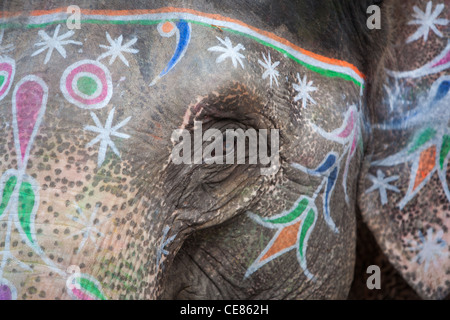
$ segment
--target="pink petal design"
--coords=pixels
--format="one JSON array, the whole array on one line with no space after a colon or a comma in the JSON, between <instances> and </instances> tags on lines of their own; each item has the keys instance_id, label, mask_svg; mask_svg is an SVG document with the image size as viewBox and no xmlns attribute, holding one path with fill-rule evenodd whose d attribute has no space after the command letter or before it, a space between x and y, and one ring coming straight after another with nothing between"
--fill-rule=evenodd
<instances>
[{"instance_id":1,"label":"pink petal design","mask_svg":"<svg viewBox=\"0 0 450 320\"><path fill-rule=\"evenodd\" d=\"M342 138L346 138L352 133L354 126L354 115L352 110L346 127L338 136L338 137Z\"/></svg>"},{"instance_id":2,"label":"pink petal design","mask_svg":"<svg viewBox=\"0 0 450 320\"><path fill-rule=\"evenodd\" d=\"M48 93L48 89L45 83L40 78L30 75L24 78L16 85L13 96L13 110L16 145L20 150L22 165L26 165L24 159L29 151L45 111Z\"/></svg>"},{"instance_id":3,"label":"pink petal design","mask_svg":"<svg viewBox=\"0 0 450 320\"><path fill-rule=\"evenodd\" d=\"M350 158L353 155L356 148L358 139L358 135L356 131L353 138L353 140L352 145L350 151Z\"/></svg>"},{"instance_id":4,"label":"pink petal design","mask_svg":"<svg viewBox=\"0 0 450 320\"><path fill-rule=\"evenodd\" d=\"M10 289L8 285L4 284L6 285L1 284L3 285L0 285L0 301L5 300L13 300L12 295L11 289Z\"/></svg>"},{"instance_id":5,"label":"pink petal design","mask_svg":"<svg viewBox=\"0 0 450 320\"><path fill-rule=\"evenodd\" d=\"M431 67L434 68L445 64L449 62L450 62L450 50L449 50L446 55L445 55L443 59L442 59L438 62Z\"/></svg>"},{"instance_id":6,"label":"pink petal design","mask_svg":"<svg viewBox=\"0 0 450 320\"><path fill-rule=\"evenodd\" d=\"M3 82L0 86L0 100L2 100L8 93L12 83L14 77L15 71L15 61L9 58L4 57L0 57L0 74L3 78Z\"/></svg>"},{"instance_id":7,"label":"pink petal design","mask_svg":"<svg viewBox=\"0 0 450 320\"><path fill-rule=\"evenodd\" d=\"M72 292L76 297L77 299L82 300L94 300L94 298L93 298L87 294L86 294L81 290L74 288L72 288Z\"/></svg>"}]
</instances>

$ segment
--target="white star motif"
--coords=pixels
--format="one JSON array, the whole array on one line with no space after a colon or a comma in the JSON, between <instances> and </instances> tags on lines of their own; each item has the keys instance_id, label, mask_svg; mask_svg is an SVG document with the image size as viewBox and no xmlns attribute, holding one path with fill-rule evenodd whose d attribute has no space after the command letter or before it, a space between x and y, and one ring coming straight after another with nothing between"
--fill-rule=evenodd
<instances>
[{"instance_id":1,"label":"white star motif","mask_svg":"<svg viewBox=\"0 0 450 320\"><path fill-rule=\"evenodd\" d=\"M97 226L99 226L112 216L112 214L108 214L107 216L102 219L96 219L98 210L101 207L97 204L96 206L88 219L82 210L77 203L74 203L76 210L77 215L67 215L70 219L82 225L83 227L80 231L68 236L71 237L78 235L82 235L82 240L77 250L77 253L80 252L89 239L90 240L98 250L99 248L96 243L97 239L106 236L101 232L100 232Z\"/></svg>"},{"instance_id":2,"label":"white star motif","mask_svg":"<svg viewBox=\"0 0 450 320\"><path fill-rule=\"evenodd\" d=\"M413 252L417 252L417 255L411 261L421 264L425 261L424 267L424 271L427 272L431 262L437 267L439 267L437 259L440 258L446 258L449 253L445 252L447 244L442 238L443 236L443 231L441 230L434 235L433 234L433 229L429 228L427 231L426 239L420 230L419 233L419 242L415 241L416 240L409 241L410 247L406 250Z\"/></svg>"},{"instance_id":3,"label":"white star motif","mask_svg":"<svg viewBox=\"0 0 450 320\"><path fill-rule=\"evenodd\" d=\"M237 68L237 63L239 63L244 70L244 65L242 61L245 57L238 51L245 50L245 47L240 43L236 46L234 48L228 36L224 40L218 37L215 37L225 46L223 47L219 46L215 46L208 49L208 51L221 52L223 53L216 59L216 63L222 63L226 58L231 58L234 68Z\"/></svg>"},{"instance_id":4,"label":"white star motif","mask_svg":"<svg viewBox=\"0 0 450 320\"><path fill-rule=\"evenodd\" d=\"M121 34L117 39L113 40L107 31L106 33L106 37L111 46L102 45L98 45L102 48L107 49L107 51L97 58L97 62L98 61L109 56L111 56L109 63L111 65L118 56L126 66L129 66L128 60L124 57L123 52L126 52L134 54L140 51L130 47L137 42L137 38L134 38L122 46L123 37Z\"/></svg>"},{"instance_id":5,"label":"white star motif","mask_svg":"<svg viewBox=\"0 0 450 320\"><path fill-rule=\"evenodd\" d=\"M299 84L293 84L293 88L298 92L298 94L294 99L295 102L302 100L302 108L306 108L308 100L314 104L316 104L316 103L313 98L309 95L309 92L313 92L317 90L317 88L312 86L313 82L314 81L311 81L307 82L307 76L305 75L303 79L303 81L300 77L299 73L297 73L297 77L299 82Z\"/></svg>"},{"instance_id":6,"label":"white star motif","mask_svg":"<svg viewBox=\"0 0 450 320\"><path fill-rule=\"evenodd\" d=\"M448 24L448 20L442 18L438 19L438 17L442 12L446 6L443 4L438 4L433 12L432 11L433 2L429 1L426 8L425 13L416 6L412 9L416 12L412 15L415 19L408 22L409 25L420 25L419 29L412 35L407 39L406 44L417 40L423 36L425 43L428 39L428 36L430 29L437 35L443 38L443 34L436 28L436 25L444 26Z\"/></svg>"},{"instance_id":7,"label":"white star motif","mask_svg":"<svg viewBox=\"0 0 450 320\"><path fill-rule=\"evenodd\" d=\"M35 56L43 52L48 49L48 51L44 61L44 65L48 63L50 59L54 49L55 49L60 53L63 58L67 57L66 51L63 46L69 44L82 45L82 43L77 41L69 40L64 40L74 35L74 31L69 31L62 35L58 36L61 25L58 25L54 32L53 37L50 37L45 31L41 30L38 33L43 40L42 42L35 43L34 46L44 46L36 51L30 56Z\"/></svg>"},{"instance_id":8,"label":"white star motif","mask_svg":"<svg viewBox=\"0 0 450 320\"><path fill-rule=\"evenodd\" d=\"M90 147L99 142L100 142L99 152L98 157L98 168L102 165L104 161L108 146L109 146L116 155L120 157L120 154L111 138L113 136L125 139L131 138L128 134L117 132L117 130L124 126L128 123L131 118L131 116L127 118L118 124L111 128L115 111L114 107L109 113L107 120L104 127L103 127L98 118L92 111L91 116L97 126L85 126L84 129L90 131L98 133L98 136L89 142L85 147Z\"/></svg>"},{"instance_id":9,"label":"white star motif","mask_svg":"<svg viewBox=\"0 0 450 320\"><path fill-rule=\"evenodd\" d=\"M370 174L369 173L368 178L372 181L373 185L370 188L366 190L366 194L370 193L376 190L379 190L382 205L383 205L387 204L388 200L387 199L387 190L390 190L398 193L401 191L396 187L389 184L389 183L393 181L398 180L399 176L393 176L386 178L385 179L385 175L381 170L377 170L377 177L374 176Z\"/></svg>"},{"instance_id":10,"label":"white star motif","mask_svg":"<svg viewBox=\"0 0 450 320\"><path fill-rule=\"evenodd\" d=\"M4 46L1 45L3 40L4 33L4 29L3 28L0 34L0 56L13 50L14 50L14 48L13 44L4 45Z\"/></svg>"},{"instance_id":11,"label":"white star motif","mask_svg":"<svg viewBox=\"0 0 450 320\"><path fill-rule=\"evenodd\" d=\"M265 68L266 71L262 74L262 79L267 79L265 78L270 77L270 86L272 89L272 84L274 79L276 83L278 87L279 86L278 79L279 73L276 69L276 68L280 63L279 61L272 63L270 53L269 51L267 59L263 52L263 55L262 53L265 62L258 60L258 63Z\"/></svg>"}]
</instances>

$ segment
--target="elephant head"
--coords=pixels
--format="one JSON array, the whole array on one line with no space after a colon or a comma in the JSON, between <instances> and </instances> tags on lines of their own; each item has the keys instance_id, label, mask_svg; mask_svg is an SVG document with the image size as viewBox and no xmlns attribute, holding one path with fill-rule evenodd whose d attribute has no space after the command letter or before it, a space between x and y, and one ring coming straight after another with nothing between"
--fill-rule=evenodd
<instances>
[{"instance_id":1,"label":"elephant head","mask_svg":"<svg viewBox=\"0 0 450 320\"><path fill-rule=\"evenodd\" d=\"M367 10L375 1L348 2L332 1L177 1L112 1L106 6L85 0L57 6L51 2L4 2L0 22L0 119L3 133L0 137L0 247L0 298L150 299L193 298L258 299L346 298L353 279L356 238L356 213L358 209L393 264L423 297L443 297L448 291L448 207L447 164L449 147L448 118L448 45L437 27L448 24L442 4L420 11L425 1L412 8L391 2L382 5L382 30L367 28ZM413 9L419 29L411 37L405 21L389 19L400 10L405 20ZM434 56L425 61L413 53L423 46ZM434 36L429 41L425 24L432 16ZM404 53L404 60L394 50Z\"/></svg>"}]
</instances>

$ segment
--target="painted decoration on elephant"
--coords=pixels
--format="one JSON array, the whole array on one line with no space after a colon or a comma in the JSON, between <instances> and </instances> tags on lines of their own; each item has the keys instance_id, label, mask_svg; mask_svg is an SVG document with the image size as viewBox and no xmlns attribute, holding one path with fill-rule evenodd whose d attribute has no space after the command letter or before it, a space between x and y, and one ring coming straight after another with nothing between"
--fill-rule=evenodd
<instances>
[{"instance_id":1,"label":"painted decoration on elephant","mask_svg":"<svg viewBox=\"0 0 450 320\"><path fill-rule=\"evenodd\" d=\"M428 1L425 11L422 11L418 6L413 6L414 13L411 15L415 18L407 23L410 25L418 25L419 27L414 34L413 34L406 40L407 44L418 40L423 37L423 41L427 42L430 31L433 31L433 33L442 38L443 36L442 32L437 29L437 26L446 26L449 21L444 18L438 18L445 9L445 5L441 3L439 4L433 9L433 1Z\"/></svg>"},{"instance_id":2,"label":"painted decoration on elephant","mask_svg":"<svg viewBox=\"0 0 450 320\"><path fill-rule=\"evenodd\" d=\"M176 34L176 48L174 53L167 65L159 75L151 82L150 86L154 86L159 80L167 74L181 61L185 54L188 48L191 38L191 24L185 20L181 19L174 22L168 20L163 22L159 23L157 29L159 33L162 37L169 38Z\"/></svg>"},{"instance_id":3,"label":"painted decoration on elephant","mask_svg":"<svg viewBox=\"0 0 450 320\"><path fill-rule=\"evenodd\" d=\"M308 82L307 77L305 74L302 80L299 73L297 73L297 76L298 84L293 84L293 87L297 93L298 94L294 97L294 101L296 102L300 100L302 101L302 108L305 109L307 108L307 103L310 102L315 105L316 101L311 97L310 93L317 91L318 88L313 86L313 81Z\"/></svg>"},{"instance_id":4,"label":"painted decoration on elephant","mask_svg":"<svg viewBox=\"0 0 450 320\"><path fill-rule=\"evenodd\" d=\"M450 76L442 76L435 81L428 91L427 96L420 105L398 118L392 120L388 122L376 125L373 127L382 130L402 130L413 129L415 132L411 140L407 146L398 152L383 159L372 162L372 166L383 167L390 167L409 163L412 165L408 188L406 194L398 205L402 210L412 198L413 199L430 180L433 174L437 173L446 197L450 202L450 193L446 175L450 150L450 129L448 126L448 119L450 119ZM382 199L383 204L387 204L387 199Z\"/></svg>"},{"instance_id":5,"label":"painted decoration on elephant","mask_svg":"<svg viewBox=\"0 0 450 320\"><path fill-rule=\"evenodd\" d=\"M343 185L347 200L347 177L349 164L355 154L357 145L361 143L360 112L354 104L348 109L341 127L329 133L314 125L313 126L316 132L326 139L334 141L344 146L341 155L333 151L329 152L318 166L312 170L297 163L291 163L292 167L310 176L322 178L320 183L312 196L302 195L290 209L270 218L263 218L251 212L246 213L253 220L264 227L277 230L276 234L258 257L248 269L244 277L248 277L267 263L288 252L296 250L297 258L300 266L308 279L315 280L315 276L308 270L306 257L308 241L317 220L318 214L316 202L322 193L322 211L325 222L334 233L340 233L332 218L331 213L330 201L339 175L342 161L346 158L345 168L343 176Z\"/></svg>"},{"instance_id":6,"label":"painted decoration on elephant","mask_svg":"<svg viewBox=\"0 0 450 320\"><path fill-rule=\"evenodd\" d=\"M417 69L409 71L397 71L387 70L388 74L396 79L408 78L413 79L423 77L428 75L435 74L441 72L450 68L450 41L449 39L447 45L441 53L423 66Z\"/></svg>"},{"instance_id":7,"label":"painted decoration on elephant","mask_svg":"<svg viewBox=\"0 0 450 320\"><path fill-rule=\"evenodd\" d=\"M22 241L35 252L50 269L61 275L62 271L47 257L37 242L34 222L39 204L39 186L33 178L26 174L26 168L33 143L42 121L46 109L48 93L48 88L41 78L29 74L17 83L13 92L12 105L14 145L16 149L18 168L7 170L0 179L0 193L1 197L0 210L0 219L6 219L7 226L4 250L1 253L0 278L4 291L8 292L8 297L13 297L15 288L2 277L8 261L12 260L25 270L31 271L30 267L17 258L10 249L13 223L18 230Z\"/></svg>"},{"instance_id":8,"label":"painted decoration on elephant","mask_svg":"<svg viewBox=\"0 0 450 320\"><path fill-rule=\"evenodd\" d=\"M115 112L115 108L112 108L108 115L105 125L103 126L98 118L95 113L91 111L91 116L96 126L89 125L85 126L84 130L93 132L98 135L86 145L87 148L99 143L98 159L97 163L98 167L102 166L102 165L105 160L106 154L108 147L120 158L120 153L117 148L115 144L111 138L112 136L124 139L128 139L131 137L127 134L123 133L117 131L130 122L131 116L128 117L117 124L113 126L113 120Z\"/></svg>"},{"instance_id":9,"label":"painted decoration on elephant","mask_svg":"<svg viewBox=\"0 0 450 320\"><path fill-rule=\"evenodd\" d=\"M363 145L362 146L361 113L355 105L352 105L345 114L343 123L341 127L331 132L327 132L314 124L311 124L315 131L321 135L325 139L336 142L342 145L344 149L338 160L338 162L342 161L345 156L346 159L344 168L342 185L344 190L345 198L346 202L349 203L349 198L347 190L347 180L350 163L356 152L358 145L362 151Z\"/></svg>"},{"instance_id":10,"label":"painted decoration on elephant","mask_svg":"<svg viewBox=\"0 0 450 320\"><path fill-rule=\"evenodd\" d=\"M338 77L354 83L363 88L365 76L353 65L348 62L319 55L304 49L270 32L253 27L241 21L216 14L211 14L184 8L167 7L154 10L126 10L118 12L107 10L81 10L82 18L80 23L99 24L111 23L112 24L157 25L160 35L168 37L177 34L177 44L175 52L165 69L151 82L154 84L169 71L183 58L190 41L192 24L216 29L252 39L265 46L279 52L299 64L326 77ZM42 10L31 12L27 21L26 28L40 28L50 25L56 24L69 17L65 7L49 11ZM224 38L218 38L220 45L216 48L220 54L216 59L224 60L230 58L234 65L244 67L242 54L243 46L233 44L229 36ZM55 31L58 46L54 47L63 55L63 45L70 44L76 44L65 40L73 34L65 34L58 37ZM121 39L111 40L107 50L111 53L117 53L126 46L117 47ZM7 23L17 14L4 14L4 18L0 18L0 24ZM47 49L52 50L50 42ZM44 39L51 38L47 35ZM43 45L47 44L44 40Z\"/></svg>"},{"instance_id":11,"label":"painted decoration on elephant","mask_svg":"<svg viewBox=\"0 0 450 320\"><path fill-rule=\"evenodd\" d=\"M230 59L234 68L238 68L238 63L244 70L245 68L243 61L246 57L239 51L245 51L245 47L239 42L235 47L228 36L224 39L216 37L218 41L219 41L221 45L211 47L207 50L213 52L218 52L219 54L216 60L216 63L219 64L229 59Z\"/></svg>"},{"instance_id":12,"label":"painted decoration on elephant","mask_svg":"<svg viewBox=\"0 0 450 320\"><path fill-rule=\"evenodd\" d=\"M100 282L88 274L75 273L67 279L66 283L66 287L70 296L74 299L79 300L107 300L107 296L103 293Z\"/></svg>"},{"instance_id":13,"label":"painted decoration on elephant","mask_svg":"<svg viewBox=\"0 0 450 320\"><path fill-rule=\"evenodd\" d=\"M399 208L403 209L421 190L430 180L433 175L437 173L446 197L450 202L450 193L446 176L448 164L448 158L450 151L450 128L447 123L450 118L450 76L442 75L432 84L425 94L410 111L408 107L414 103L407 98L409 88L404 84L399 84L400 80L407 79L413 80L427 76L440 73L450 68L450 40L447 40L447 44L441 53L422 66L414 70L404 71L387 70L387 74L392 78L394 85L394 90L385 85L387 103L393 113L394 108L402 110L393 120L373 125L373 129L394 131L413 130L413 136L405 148L383 159L373 161L371 165L375 167L392 167L403 164L409 164L411 168L408 188L406 194L398 204ZM439 37L444 37L436 26L448 26L449 20L438 17L444 12L445 4L438 4L433 10L433 2L429 1L424 12L414 5L414 20L409 21L408 25L419 25L417 31L407 39L406 43L410 43L423 37L424 42L427 41L430 30ZM373 175L368 175L369 179L375 184L365 192L369 193L378 189L383 206L388 203L386 188L399 193L398 188L385 183L397 180L398 176L387 178L383 181L375 181Z\"/></svg>"},{"instance_id":14,"label":"painted decoration on elephant","mask_svg":"<svg viewBox=\"0 0 450 320\"><path fill-rule=\"evenodd\" d=\"M12 84L15 74L15 69L16 69L14 60L7 57L4 57L0 56L0 101L8 94Z\"/></svg>"},{"instance_id":15,"label":"painted decoration on elephant","mask_svg":"<svg viewBox=\"0 0 450 320\"><path fill-rule=\"evenodd\" d=\"M11 241L13 233L13 224L18 231L21 240L38 255L46 266L61 277L68 275L48 257L40 246L36 237L35 221L39 205L39 185L34 178L26 173L27 165L32 147L46 111L48 95L48 87L42 79L34 75L27 75L15 85L12 97L13 134L18 166L18 169L11 169L4 172L0 179L0 220L6 219L6 231L3 250L0 254L1 258L0 273L0 300L13 300L17 298L17 291L14 285L4 277L5 268L10 261L15 262L18 266L26 271L32 271L29 265L19 260L11 249Z\"/></svg>"},{"instance_id":16,"label":"painted decoration on elephant","mask_svg":"<svg viewBox=\"0 0 450 320\"><path fill-rule=\"evenodd\" d=\"M109 102L113 93L113 88L111 76L109 70L102 64L97 61L91 60L83 60L73 64L66 69L63 74L60 81L60 88L65 98L71 103L82 109L100 109L106 106Z\"/></svg>"},{"instance_id":17,"label":"painted decoration on elephant","mask_svg":"<svg viewBox=\"0 0 450 320\"><path fill-rule=\"evenodd\" d=\"M80 225L80 230L76 232L69 235L69 237L79 236L83 237L76 251L77 254L80 253L83 248L88 241L91 241L96 248L99 249L99 246L97 244L97 239L105 237L105 234L98 229L104 224L108 219L112 217L113 213L108 213L105 217L99 218L97 216L100 206L97 204L88 218L81 207L76 203L74 203L76 215L67 215L70 219Z\"/></svg>"},{"instance_id":18,"label":"painted decoration on elephant","mask_svg":"<svg viewBox=\"0 0 450 320\"><path fill-rule=\"evenodd\" d=\"M163 256L167 256L169 253L166 248L168 245L174 241L177 235L178 234L175 234L169 237L167 237L169 232L170 232L170 227L166 225L163 231L163 236L161 240L161 242L158 248L157 247L156 261L156 265L157 269L159 269L161 265L162 270L164 267L162 260Z\"/></svg>"},{"instance_id":19,"label":"painted decoration on elephant","mask_svg":"<svg viewBox=\"0 0 450 320\"><path fill-rule=\"evenodd\" d=\"M72 30L58 36L61 26L59 23L54 30L53 36L49 36L44 30L40 30L38 33L42 40L42 41L34 44L34 46L41 47L41 48L35 51L31 56L33 57L48 50L44 60L44 64L47 64L50 60L54 50L58 51L63 58L67 58L67 53L64 46L70 44L78 45L82 45L82 43L78 41L71 40L67 39L71 37L76 33Z\"/></svg>"},{"instance_id":20,"label":"painted decoration on elephant","mask_svg":"<svg viewBox=\"0 0 450 320\"><path fill-rule=\"evenodd\" d=\"M440 267L440 262L448 259L449 255L447 248L447 244L443 237L444 233L443 230L440 230L435 233L433 228L428 228L426 236L420 231L418 233L419 241L413 240L408 240L408 246L406 250L416 255L412 258L412 262L416 262L420 265L422 265L425 272L428 272L430 266L433 265L436 267Z\"/></svg>"},{"instance_id":21,"label":"painted decoration on elephant","mask_svg":"<svg viewBox=\"0 0 450 320\"><path fill-rule=\"evenodd\" d=\"M123 35L120 35L117 39L113 40L107 31L106 34L106 38L110 45L98 45L102 48L108 50L97 58L97 61L101 60L110 56L109 65L112 65L118 57L128 68L129 66L129 61L125 58L124 53L128 53L135 54L139 52L139 50L130 47L136 43L137 39L136 37L132 39L126 43L122 45L123 39Z\"/></svg>"},{"instance_id":22,"label":"painted decoration on elephant","mask_svg":"<svg viewBox=\"0 0 450 320\"><path fill-rule=\"evenodd\" d=\"M308 270L306 257L308 241L313 230L317 219L317 209L314 204L315 198L310 198L302 195L295 203L291 209L280 214L269 218L263 218L253 213L249 212L246 214L257 223L267 228L278 230L271 241L248 269L245 275L245 279L269 262L288 252L295 250L298 261L306 277L311 280L315 280L315 276Z\"/></svg>"},{"instance_id":23,"label":"painted decoration on elephant","mask_svg":"<svg viewBox=\"0 0 450 320\"><path fill-rule=\"evenodd\" d=\"M280 75L278 70L275 69L280 65L280 61L276 61L272 63L272 59L269 51L267 57L263 52L262 54L264 61L258 59L258 63L264 68L264 73L262 74L262 78L263 80L267 78L269 78L270 87L271 89L274 81L278 87L279 85L278 78Z\"/></svg>"}]
</instances>

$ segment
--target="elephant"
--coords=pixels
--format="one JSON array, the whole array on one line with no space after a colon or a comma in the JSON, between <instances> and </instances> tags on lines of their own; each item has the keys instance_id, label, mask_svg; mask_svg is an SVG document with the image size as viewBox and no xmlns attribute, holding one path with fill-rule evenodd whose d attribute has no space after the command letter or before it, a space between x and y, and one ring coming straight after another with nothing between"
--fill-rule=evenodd
<instances>
[{"instance_id":1,"label":"elephant","mask_svg":"<svg viewBox=\"0 0 450 320\"><path fill-rule=\"evenodd\" d=\"M421 299L443 299L450 293L450 194L448 186L450 74L449 4L429 1L324 0L120 1L2 1L0 25L0 300L27 299L76 299L81 300L154 299L347 299L353 282L365 283L364 275L354 276L357 242L357 223L364 225L390 263Z\"/></svg>"}]
</instances>

